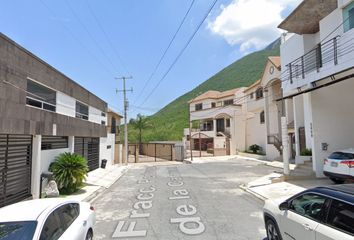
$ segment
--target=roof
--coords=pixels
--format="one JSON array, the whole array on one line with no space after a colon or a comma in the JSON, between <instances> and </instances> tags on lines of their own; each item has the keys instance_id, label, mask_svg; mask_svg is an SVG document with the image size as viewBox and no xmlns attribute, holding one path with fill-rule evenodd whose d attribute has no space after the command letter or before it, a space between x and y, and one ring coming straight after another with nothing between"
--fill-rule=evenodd
<instances>
[{"instance_id":1,"label":"roof","mask_svg":"<svg viewBox=\"0 0 354 240\"><path fill-rule=\"evenodd\" d=\"M258 85L260 85L261 81L261 79L258 79L258 80L246 88L244 91L245 92L249 91L249 90Z\"/></svg>"},{"instance_id":2,"label":"roof","mask_svg":"<svg viewBox=\"0 0 354 240\"><path fill-rule=\"evenodd\" d=\"M281 66L281 60L280 56L269 56L268 58L272 63L274 66L280 70Z\"/></svg>"},{"instance_id":3,"label":"roof","mask_svg":"<svg viewBox=\"0 0 354 240\"><path fill-rule=\"evenodd\" d=\"M124 117L111 109L109 107L107 110L107 113L113 113L115 115L120 116L118 117L122 118Z\"/></svg>"},{"instance_id":4,"label":"roof","mask_svg":"<svg viewBox=\"0 0 354 240\"><path fill-rule=\"evenodd\" d=\"M312 189L306 190L312 192L317 192L328 196L334 198L348 202L353 203L354 203L354 184L342 184L340 185L332 185L328 186L318 187Z\"/></svg>"},{"instance_id":5,"label":"roof","mask_svg":"<svg viewBox=\"0 0 354 240\"><path fill-rule=\"evenodd\" d=\"M224 98L229 96L233 96L240 88L236 88L234 89L233 89L221 92L213 90L210 90L204 93L189 101L189 103L200 101L206 99L217 99Z\"/></svg>"},{"instance_id":6,"label":"roof","mask_svg":"<svg viewBox=\"0 0 354 240\"><path fill-rule=\"evenodd\" d=\"M65 202L73 202L59 198L49 198L47 199L38 199L25 201L6 206L0 209L0 222L26 221L35 221L41 214L44 210L50 209L59 204Z\"/></svg>"},{"instance_id":7,"label":"roof","mask_svg":"<svg viewBox=\"0 0 354 240\"><path fill-rule=\"evenodd\" d=\"M319 21L328 15L337 8L337 0L328 0L324 1L312 0L303 0L300 4L287 18L280 23L278 27L292 33L303 34L311 34L315 33L319 31Z\"/></svg>"}]
</instances>

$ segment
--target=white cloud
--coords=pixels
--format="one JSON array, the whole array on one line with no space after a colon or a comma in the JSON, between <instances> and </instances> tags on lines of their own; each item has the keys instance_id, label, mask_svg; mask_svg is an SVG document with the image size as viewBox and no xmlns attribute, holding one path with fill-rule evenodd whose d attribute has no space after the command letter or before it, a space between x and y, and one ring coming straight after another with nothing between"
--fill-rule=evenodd
<instances>
[{"instance_id":1,"label":"white cloud","mask_svg":"<svg viewBox=\"0 0 354 240\"><path fill-rule=\"evenodd\" d=\"M264 47L272 41L279 37L281 32L277 27L282 20L281 13L287 8L296 6L301 0L234 0L227 6L221 6L221 12L214 20L209 22L208 27L213 33L221 36L231 45L240 44L240 51L244 53L254 48L256 49L260 49Z\"/></svg>"}]
</instances>

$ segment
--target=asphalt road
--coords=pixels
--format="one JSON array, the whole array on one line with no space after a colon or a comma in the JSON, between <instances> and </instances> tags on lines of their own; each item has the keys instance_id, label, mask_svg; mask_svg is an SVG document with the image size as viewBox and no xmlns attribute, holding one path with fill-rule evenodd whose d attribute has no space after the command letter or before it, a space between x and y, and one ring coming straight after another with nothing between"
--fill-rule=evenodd
<instances>
[{"instance_id":1,"label":"asphalt road","mask_svg":"<svg viewBox=\"0 0 354 240\"><path fill-rule=\"evenodd\" d=\"M97 218L95 229L95 239L159 239L163 240L182 239L215 240L219 239L232 240L244 239L261 240L265 239L265 232L262 214L262 202L239 188L240 184L245 183L276 170L276 169L251 161L239 159L227 161L190 164L174 164L142 166L138 165L132 168L94 202Z\"/></svg>"}]
</instances>

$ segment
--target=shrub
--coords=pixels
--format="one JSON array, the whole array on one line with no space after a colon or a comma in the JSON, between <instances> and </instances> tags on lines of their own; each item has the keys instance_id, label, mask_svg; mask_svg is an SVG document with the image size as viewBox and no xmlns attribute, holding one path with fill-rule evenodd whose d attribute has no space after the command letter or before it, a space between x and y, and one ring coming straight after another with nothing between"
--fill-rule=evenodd
<instances>
[{"instance_id":1,"label":"shrub","mask_svg":"<svg viewBox=\"0 0 354 240\"><path fill-rule=\"evenodd\" d=\"M78 190L82 186L85 179L87 175L88 169L87 162L85 158L79 155L65 152L61 154L55 158L55 161L50 165L49 170L53 172L54 178L57 183L60 193L65 194L69 194L74 192Z\"/></svg>"},{"instance_id":2,"label":"shrub","mask_svg":"<svg viewBox=\"0 0 354 240\"><path fill-rule=\"evenodd\" d=\"M300 155L303 156L312 156L312 150L310 149L304 148L306 149L301 150Z\"/></svg>"},{"instance_id":3,"label":"shrub","mask_svg":"<svg viewBox=\"0 0 354 240\"><path fill-rule=\"evenodd\" d=\"M250 146L249 149L251 151L255 154L259 151L261 151L262 148L258 145L256 144L254 144Z\"/></svg>"}]
</instances>

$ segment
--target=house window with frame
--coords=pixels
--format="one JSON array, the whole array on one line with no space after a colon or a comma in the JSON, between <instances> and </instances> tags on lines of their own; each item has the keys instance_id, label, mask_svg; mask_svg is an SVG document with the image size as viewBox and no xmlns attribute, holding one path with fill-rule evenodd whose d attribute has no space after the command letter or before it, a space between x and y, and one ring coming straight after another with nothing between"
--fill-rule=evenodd
<instances>
[{"instance_id":1,"label":"house window with frame","mask_svg":"<svg viewBox=\"0 0 354 240\"><path fill-rule=\"evenodd\" d=\"M256 98L257 100L263 98L263 89L262 88L258 88L256 91Z\"/></svg>"},{"instance_id":2,"label":"house window with frame","mask_svg":"<svg viewBox=\"0 0 354 240\"><path fill-rule=\"evenodd\" d=\"M111 133L116 134L117 133L116 128L116 121L115 117L112 117L111 122Z\"/></svg>"},{"instance_id":3,"label":"house window with frame","mask_svg":"<svg viewBox=\"0 0 354 240\"><path fill-rule=\"evenodd\" d=\"M254 92L251 92L250 95L250 99L253 99L254 97Z\"/></svg>"},{"instance_id":4,"label":"house window with frame","mask_svg":"<svg viewBox=\"0 0 354 240\"><path fill-rule=\"evenodd\" d=\"M85 119L83 120L88 120L89 118L89 113L88 106L81 103L77 101L76 102L76 118Z\"/></svg>"},{"instance_id":5,"label":"house window with frame","mask_svg":"<svg viewBox=\"0 0 354 240\"><path fill-rule=\"evenodd\" d=\"M54 112L56 111L56 93L55 91L35 82L28 79L27 80L27 89L26 104L35 107Z\"/></svg>"},{"instance_id":6,"label":"house window with frame","mask_svg":"<svg viewBox=\"0 0 354 240\"><path fill-rule=\"evenodd\" d=\"M223 101L224 105L225 106L234 104L233 103L233 99L227 99L229 100L225 100Z\"/></svg>"},{"instance_id":7,"label":"house window with frame","mask_svg":"<svg viewBox=\"0 0 354 240\"><path fill-rule=\"evenodd\" d=\"M354 2L343 8L343 22L344 32L346 32L353 28L354 28Z\"/></svg>"},{"instance_id":8,"label":"house window with frame","mask_svg":"<svg viewBox=\"0 0 354 240\"><path fill-rule=\"evenodd\" d=\"M230 119L226 119L226 127L230 127Z\"/></svg>"},{"instance_id":9,"label":"house window with frame","mask_svg":"<svg viewBox=\"0 0 354 240\"><path fill-rule=\"evenodd\" d=\"M265 114L263 110L260 114L260 123L263 124L265 123Z\"/></svg>"},{"instance_id":10,"label":"house window with frame","mask_svg":"<svg viewBox=\"0 0 354 240\"><path fill-rule=\"evenodd\" d=\"M195 104L195 111L198 111L203 109L203 104L201 103L197 104Z\"/></svg>"},{"instance_id":11,"label":"house window with frame","mask_svg":"<svg viewBox=\"0 0 354 240\"><path fill-rule=\"evenodd\" d=\"M211 105L212 108L215 108L216 107L216 103L214 102L212 102Z\"/></svg>"}]
</instances>

